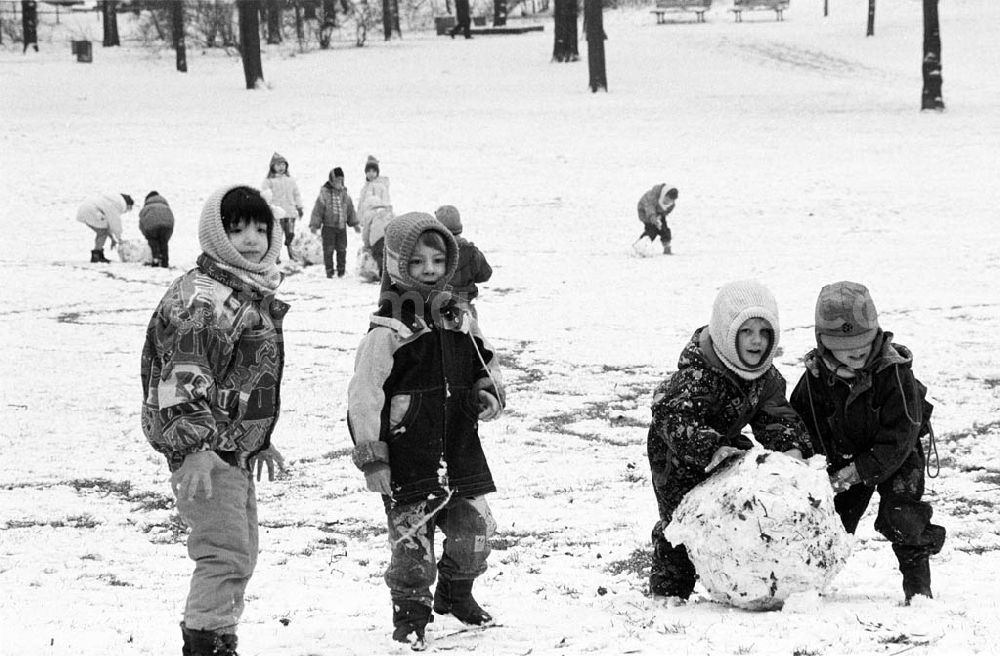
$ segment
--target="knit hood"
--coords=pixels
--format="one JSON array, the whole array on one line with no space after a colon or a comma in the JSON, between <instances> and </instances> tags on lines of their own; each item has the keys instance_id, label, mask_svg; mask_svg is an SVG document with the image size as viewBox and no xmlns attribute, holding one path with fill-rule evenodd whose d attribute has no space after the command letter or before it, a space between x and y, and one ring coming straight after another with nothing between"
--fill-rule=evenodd
<instances>
[{"instance_id":1,"label":"knit hood","mask_svg":"<svg viewBox=\"0 0 1000 656\"><path fill-rule=\"evenodd\" d=\"M456 271L458 263L458 247L454 237L433 215L420 212L409 212L396 217L389 222L385 229L384 248L384 271L393 285L404 291L417 291L425 300L434 292L445 291L448 287L448 283ZM435 285L428 285L420 282L412 277L409 272L409 263L421 233L428 230L436 232L442 237L447 249L445 274Z\"/></svg>"},{"instance_id":2,"label":"knit hood","mask_svg":"<svg viewBox=\"0 0 1000 656\"><path fill-rule=\"evenodd\" d=\"M275 165L279 163L284 163L286 167L285 170L285 175L290 175L290 172L287 159L275 151L271 158L269 165L268 177L273 177L275 174Z\"/></svg>"},{"instance_id":3,"label":"knit hood","mask_svg":"<svg viewBox=\"0 0 1000 656\"><path fill-rule=\"evenodd\" d=\"M771 292L762 284L753 280L745 280L729 283L721 288L714 302L709 328L713 349L722 362L724 366L743 379L754 380L766 372L772 364L773 356L779 341L780 330L776 300ZM759 318L769 322L773 334L772 341L760 363L755 366L750 366L743 362L739 356L737 346L737 338L740 327L746 320Z\"/></svg>"},{"instance_id":4,"label":"knit hood","mask_svg":"<svg viewBox=\"0 0 1000 656\"><path fill-rule=\"evenodd\" d=\"M230 240L223 226L221 214L221 205L223 197L232 189L243 186L255 189L249 185L234 184L221 187L212 193L205 202L199 222L199 240L202 250L210 257L224 268L243 278L264 292L273 292L281 281L282 276L276 265L277 258L283 245L283 235L278 221L274 221L268 249L260 263L252 263L240 254Z\"/></svg>"}]
</instances>

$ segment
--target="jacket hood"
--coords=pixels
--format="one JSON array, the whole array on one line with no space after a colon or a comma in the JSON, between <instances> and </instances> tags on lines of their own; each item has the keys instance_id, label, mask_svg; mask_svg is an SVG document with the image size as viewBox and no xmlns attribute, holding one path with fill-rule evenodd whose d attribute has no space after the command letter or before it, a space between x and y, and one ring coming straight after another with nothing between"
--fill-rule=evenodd
<instances>
[{"instance_id":1,"label":"jacket hood","mask_svg":"<svg viewBox=\"0 0 1000 656\"><path fill-rule=\"evenodd\" d=\"M285 172L286 175L290 175L290 173L287 159L278 153L274 152L271 158L269 165L269 170L268 175L270 176L274 174L275 170L275 165L279 163L284 163L286 167Z\"/></svg>"}]
</instances>

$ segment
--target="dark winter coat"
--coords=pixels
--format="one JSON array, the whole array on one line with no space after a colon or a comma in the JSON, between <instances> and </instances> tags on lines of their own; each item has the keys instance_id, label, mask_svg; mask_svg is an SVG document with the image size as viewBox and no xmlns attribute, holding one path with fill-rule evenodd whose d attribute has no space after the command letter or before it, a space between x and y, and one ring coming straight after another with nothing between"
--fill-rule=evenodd
<instances>
[{"instance_id":1,"label":"dark winter coat","mask_svg":"<svg viewBox=\"0 0 1000 656\"><path fill-rule=\"evenodd\" d=\"M919 437L929 432L929 420L933 407L926 399L926 389L914 376L912 370L912 354L905 346L892 343L892 334L879 332L873 345L873 353L865 367L854 378L846 379L837 375L815 349L806 356L806 369L792 393L790 402L806 423L817 451L826 454L831 472L853 461L863 484L873 487L890 477L919 446Z\"/></svg>"},{"instance_id":2,"label":"dark winter coat","mask_svg":"<svg viewBox=\"0 0 1000 656\"><path fill-rule=\"evenodd\" d=\"M146 199L144 205L139 214L139 227L141 232L145 236L155 230L167 228L172 230L174 226L174 216L172 211L165 198L158 194L154 194Z\"/></svg>"},{"instance_id":3,"label":"dark winter coat","mask_svg":"<svg viewBox=\"0 0 1000 656\"><path fill-rule=\"evenodd\" d=\"M665 187L668 190L674 187L665 183L656 185L647 191L641 196L637 206L638 218L645 224L660 227L660 222L666 218L674 209L673 205L667 210L659 203Z\"/></svg>"},{"instance_id":4,"label":"dark winter coat","mask_svg":"<svg viewBox=\"0 0 1000 656\"><path fill-rule=\"evenodd\" d=\"M688 491L711 475L703 471L717 450L724 445L747 450L752 443L740 433L749 425L756 439L765 447L775 451L800 450L805 458L814 454L806 428L786 400L784 379L774 366L754 380L744 380L728 370L714 352L707 326L697 330L680 355L677 371L656 389L652 409L653 418L648 435L647 450L655 491L660 507L661 520L669 521L676 506Z\"/></svg>"},{"instance_id":5,"label":"dark winter coat","mask_svg":"<svg viewBox=\"0 0 1000 656\"><path fill-rule=\"evenodd\" d=\"M323 226L339 229L343 229L347 226L358 226L358 221L353 202L345 187L337 191L328 180L320 189L312 211L309 225L310 229L317 229Z\"/></svg>"},{"instance_id":6,"label":"dark winter coat","mask_svg":"<svg viewBox=\"0 0 1000 656\"><path fill-rule=\"evenodd\" d=\"M492 274L492 269L482 252L471 242L457 235L455 237L459 247L459 255L457 269L450 282L455 293L470 301L478 297L478 288L476 284L488 281Z\"/></svg>"},{"instance_id":7,"label":"dark winter coat","mask_svg":"<svg viewBox=\"0 0 1000 656\"><path fill-rule=\"evenodd\" d=\"M413 313L414 304L408 301L398 319L385 307L372 316L370 329L358 348L354 374L348 388L348 418L352 437L357 445L379 441L387 443L393 501L400 505L424 500L430 495L445 496L449 487L455 496L472 497L496 490L478 434L479 390L488 390L503 402L500 374L493 351L472 317L465 313L461 325L435 326L429 312Z\"/></svg>"},{"instance_id":8,"label":"dark winter coat","mask_svg":"<svg viewBox=\"0 0 1000 656\"><path fill-rule=\"evenodd\" d=\"M257 290L231 272L222 269L204 254L195 268L173 282L149 321L141 362L143 401L141 415L143 432L154 449L166 455L172 471L180 466L187 454L205 449L234 453L243 460L269 446L270 436L279 413L281 380L284 360L282 322L289 305Z\"/></svg>"}]
</instances>

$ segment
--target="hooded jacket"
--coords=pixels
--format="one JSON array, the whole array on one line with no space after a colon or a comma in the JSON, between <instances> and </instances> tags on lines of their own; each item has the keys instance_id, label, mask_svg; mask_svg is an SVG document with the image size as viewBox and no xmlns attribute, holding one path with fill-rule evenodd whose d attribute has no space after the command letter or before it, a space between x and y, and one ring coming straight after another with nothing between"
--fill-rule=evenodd
<instances>
[{"instance_id":1,"label":"hooded jacket","mask_svg":"<svg viewBox=\"0 0 1000 656\"><path fill-rule=\"evenodd\" d=\"M107 229L111 235L120 240L122 232L121 215L129 210L123 197L119 194L106 194L86 200L79 208L76 219L94 229Z\"/></svg>"},{"instance_id":2,"label":"hooded jacket","mask_svg":"<svg viewBox=\"0 0 1000 656\"><path fill-rule=\"evenodd\" d=\"M661 203L663 197L665 193L674 187L668 184L665 183L661 184L657 184L642 195L637 205L638 214L640 219L644 224L658 226L659 220L663 219L673 211L675 205L671 205L669 209L665 209Z\"/></svg>"},{"instance_id":3,"label":"hooded jacket","mask_svg":"<svg viewBox=\"0 0 1000 656\"><path fill-rule=\"evenodd\" d=\"M726 368L715 353L707 326L697 329L679 357L677 371L656 389L652 409L653 419L648 438L648 453L655 478L672 467L684 467L689 477L699 481L709 477L704 471L718 447L728 446L746 449L752 445L740 432L749 425L755 437L764 447L776 451L786 451L797 447L807 459L813 452L806 428L785 399L785 380L773 365L754 380L743 379Z\"/></svg>"},{"instance_id":4,"label":"hooded jacket","mask_svg":"<svg viewBox=\"0 0 1000 656\"><path fill-rule=\"evenodd\" d=\"M174 216L172 211L165 198L158 194L154 194L146 199L144 205L140 211L139 216L139 227L141 232L145 235L150 231L162 228L167 228L172 229L174 226Z\"/></svg>"},{"instance_id":5,"label":"hooded jacket","mask_svg":"<svg viewBox=\"0 0 1000 656\"><path fill-rule=\"evenodd\" d=\"M299 216L299 212L303 207L303 203L298 185L295 179L290 176L287 160L275 152L271 160L268 175L263 181L260 187L261 191L270 190L273 195L270 203L279 207L284 211L287 218L294 219ZM286 170L284 174L279 175L274 172L274 165L279 162L285 162Z\"/></svg>"},{"instance_id":6,"label":"hooded jacket","mask_svg":"<svg viewBox=\"0 0 1000 656\"><path fill-rule=\"evenodd\" d=\"M458 265L455 273L451 280L451 284L455 293L470 301L478 297L478 288L476 284L488 281L492 275L492 269L485 257L475 244L456 234L455 238L459 249Z\"/></svg>"},{"instance_id":7,"label":"hooded jacket","mask_svg":"<svg viewBox=\"0 0 1000 656\"><path fill-rule=\"evenodd\" d=\"M810 350L805 359L807 370L803 373L790 398L791 405L804 420L817 451L826 454L830 471L837 470L854 461L862 483L875 486L890 477L914 450L921 448L919 438L931 431L929 422L933 407L926 399L926 387L915 378L912 371L912 354L905 346L892 343L892 333L880 331L876 336L868 362L850 378L841 377L827 362L820 349Z\"/></svg>"},{"instance_id":8,"label":"hooded jacket","mask_svg":"<svg viewBox=\"0 0 1000 656\"><path fill-rule=\"evenodd\" d=\"M331 171L330 178L321 188L314 205L310 219L310 229L317 229L323 226L339 229L343 229L347 226L358 226L358 221L353 202L346 188L335 189L332 183L333 172Z\"/></svg>"}]
</instances>

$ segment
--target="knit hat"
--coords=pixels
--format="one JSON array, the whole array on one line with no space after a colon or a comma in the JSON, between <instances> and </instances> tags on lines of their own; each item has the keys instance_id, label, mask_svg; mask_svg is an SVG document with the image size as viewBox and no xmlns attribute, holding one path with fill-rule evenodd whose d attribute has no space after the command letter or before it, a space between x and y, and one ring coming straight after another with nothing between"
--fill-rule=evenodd
<instances>
[{"instance_id":1,"label":"knit hat","mask_svg":"<svg viewBox=\"0 0 1000 656\"><path fill-rule=\"evenodd\" d=\"M373 155L369 155L364 168L365 172L372 168L376 173L380 173L379 162Z\"/></svg>"},{"instance_id":2,"label":"knit hat","mask_svg":"<svg viewBox=\"0 0 1000 656\"><path fill-rule=\"evenodd\" d=\"M869 291L863 284L847 281L841 281L827 285L822 288L817 301L815 312L815 331L818 345L831 349L854 349L863 347L875 340L879 327L876 308Z\"/></svg>"},{"instance_id":3,"label":"knit hat","mask_svg":"<svg viewBox=\"0 0 1000 656\"><path fill-rule=\"evenodd\" d=\"M779 339L780 330L776 300L771 292L762 284L754 280L744 280L728 283L721 288L714 302L709 328L714 350L725 366L743 379L752 380L762 376L770 367ZM760 363L755 366L749 366L740 359L737 347L738 332L743 323L751 318L759 318L769 322L773 335L772 342Z\"/></svg>"},{"instance_id":4,"label":"knit hat","mask_svg":"<svg viewBox=\"0 0 1000 656\"><path fill-rule=\"evenodd\" d=\"M199 224L199 240L202 250L213 259L232 270L249 274L249 278L265 289L275 289L282 276L275 265L284 241L280 227L275 220L267 252L259 263L252 263L240 254L230 240L223 225L221 210L222 201L228 192L238 187L247 187L254 192L258 191L249 185L234 184L221 187L215 191L207 198L202 211Z\"/></svg>"},{"instance_id":5,"label":"knit hat","mask_svg":"<svg viewBox=\"0 0 1000 656\"><path fill-rule=\"evenodd\" d=\"M463 229L459 211L453 205L444 205L435 210L435 216L439 222L443 224L453 235L460 235Z\"/></svg>"},{"instance_id":6,"label":"knit hat","mask_svg":"<svg viewBox=\"0 0 1000 656\"><path fill-rule=\"evenodd\" d=\"M343 178L345 177L343 169L340 167L335 167L331 173L331 178L337 178L335 177Z\"/></svg>"},{"instance_id":7,"label":"knit hat","mask_svg":"<svg viewBox=\"0 0 1000 656\"><path fill-rule=\"evenodd\" d=\"M441 223L430 214L419 212L410 212L398 216L391 220L385 228L384 247L384 270L395 285L405 291L413 290L419 292L425 299L432 291L444 289L458 267L458 246L453 236ZM412 277L409 272L409 263L421 233L425 231L434 231L441 235L447 248L445 276L432 286L420 282Z\"/></svg>"},{"instance_id":8,"label":"knit hat","mask_svg":"<svg viewBox=\"0 0 1000 656\"><path fill-rule=\"evenodd\" d=\"M127 210L133 208L134 204L133 198L130 195L122 193L121 195L126 204Z\"/></svg>"}]
</instances>

